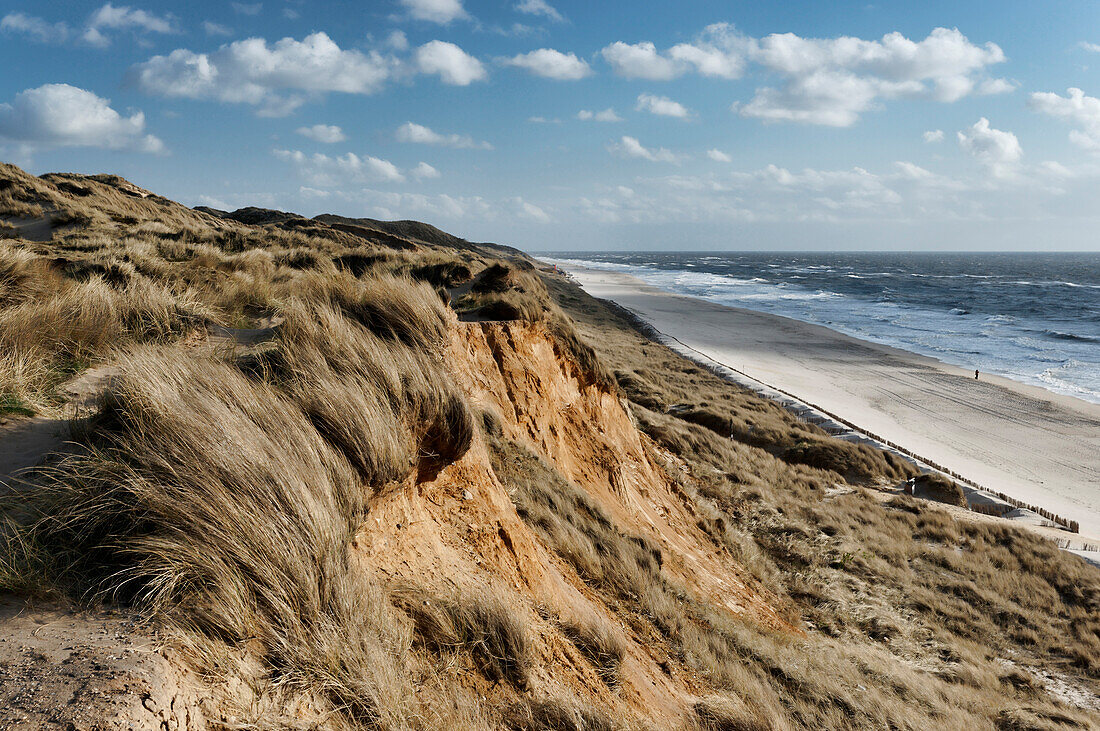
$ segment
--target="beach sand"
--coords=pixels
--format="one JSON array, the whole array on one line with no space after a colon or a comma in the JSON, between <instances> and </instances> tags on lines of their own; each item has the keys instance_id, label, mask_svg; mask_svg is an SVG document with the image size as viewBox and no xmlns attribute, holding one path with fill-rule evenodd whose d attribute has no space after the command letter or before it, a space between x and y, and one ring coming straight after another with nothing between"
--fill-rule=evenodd
<instances>
[{"instance_id":1,"label":"beach sand","mask_svg":"<svg viewBox=\"0 0 1100 731\"><path fill-rule=\"evenodd\" d=\"M1081 534L1100 537L1100 406L1006 379L959 368L917 354L853 338L830 329L771 314L730 307L662 291L630 275L565 266L587 292L630 309L661 331L706 357L839 416L865 430L946 467L983 486L1080 522Z\"/></svg>"}]
</instances>

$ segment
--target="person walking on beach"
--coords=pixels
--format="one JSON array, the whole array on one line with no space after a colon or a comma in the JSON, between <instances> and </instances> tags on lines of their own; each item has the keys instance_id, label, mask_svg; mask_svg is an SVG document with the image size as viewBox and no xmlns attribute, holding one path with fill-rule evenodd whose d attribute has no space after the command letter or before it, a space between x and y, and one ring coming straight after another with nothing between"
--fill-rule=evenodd
<instances>
[{"instance_id":1,"label":"person walking on beach","mask_svg":"<svg viewBox=\"0 0 1100 731\"><path fill-rule=\"evenodd\" d=\"M976 368L975 373L975 380L978 380L979 376L979 372Z\"/></svg>"}]
</instances>

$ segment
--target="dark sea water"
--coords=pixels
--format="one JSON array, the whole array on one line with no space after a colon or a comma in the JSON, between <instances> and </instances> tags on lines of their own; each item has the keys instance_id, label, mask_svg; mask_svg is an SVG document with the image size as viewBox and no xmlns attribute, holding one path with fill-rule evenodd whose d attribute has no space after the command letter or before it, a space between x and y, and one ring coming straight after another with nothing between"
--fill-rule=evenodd
<instances>
[{"instance_id":1,"label":"dark sea water","mask_svg":"<svg viewBox=\"0 0 1100 731\"><path fill-rule=\"evenodd\" d=\"M1100 254L760 253L561 253L543 256L549 260L629 273L665 290L734 306L769 312L828 327L856 337L931 356L948 363L996 374L1100 404Z\"/></svg>"}]
</instances>

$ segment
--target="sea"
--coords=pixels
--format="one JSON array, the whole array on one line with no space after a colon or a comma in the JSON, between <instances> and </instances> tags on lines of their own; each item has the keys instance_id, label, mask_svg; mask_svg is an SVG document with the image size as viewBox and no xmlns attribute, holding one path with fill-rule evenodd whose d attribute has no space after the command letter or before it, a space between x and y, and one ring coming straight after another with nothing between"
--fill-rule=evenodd
<instances>
[{"instance_id":1,"label":"sea","mask_svg":"<svg viewBox=\"0 0 1100 731\"><path fill-rule=\"evenodd\" d=\"M827 327L855 337L934 357L944 362L1002 376L1095 403L1100 403L1100 253L627 253L559 252L539 256L548 261L628 273L664 290L732 306L772 313Z\"/></svg>"}]
</instances>

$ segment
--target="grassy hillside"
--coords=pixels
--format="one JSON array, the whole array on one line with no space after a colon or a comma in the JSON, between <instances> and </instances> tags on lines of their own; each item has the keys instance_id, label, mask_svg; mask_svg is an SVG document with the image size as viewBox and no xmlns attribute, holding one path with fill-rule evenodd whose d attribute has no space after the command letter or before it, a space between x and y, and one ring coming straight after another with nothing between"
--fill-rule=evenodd
<instances>
[{"instance_id":1,"label":"grassy hillside","mask_svg":"<svg viewBox=\"0 0 1100 731\"><path fill-rule=\"evenodd\" d=\"M879 493L915 474L912 467L885 453L839 441L645 338L621 314L511 248L467 242L421 223L186 208L111 176L31 175L0 164L0 413L8 419L0 440L35 421L74 417L71 441L41 469L4 479L0 588L27 599L114 606L137 613L161 631L202 680L206 723L214 728L518 728L522 729L1091 728L1100 724L1100 571L1003 521L957 519L934 504ZM74 414L66 385L81 377L98 385L93 407Z\"/></svg>"}]
</instances>

